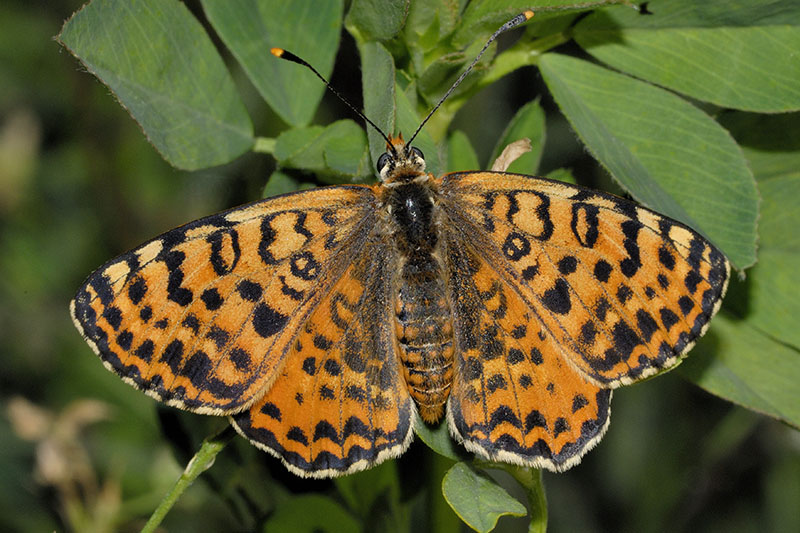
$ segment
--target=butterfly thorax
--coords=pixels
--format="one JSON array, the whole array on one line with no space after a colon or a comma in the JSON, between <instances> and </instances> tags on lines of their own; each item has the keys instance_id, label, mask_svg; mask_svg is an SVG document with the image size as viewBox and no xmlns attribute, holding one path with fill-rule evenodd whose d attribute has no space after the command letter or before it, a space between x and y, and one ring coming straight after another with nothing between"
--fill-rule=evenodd
<instances>
[{"instance_id":1,"label":"butterfly thorax","mask_svg":"<svg viewBox=\"0 0 800 533\"><path fill-rule=\"evenodd\" d=\"M392 240L399 252L400 264L395 301L395 328L404 375L410 391L418 406L420 415L428 422L438 421L443 415L453 378L453 330L439 250L438 221L438 209L435 203L436 193L433 180L422 175L415 179L384 188L384 202L389 216Z\"/></svg>"}]
</instances>

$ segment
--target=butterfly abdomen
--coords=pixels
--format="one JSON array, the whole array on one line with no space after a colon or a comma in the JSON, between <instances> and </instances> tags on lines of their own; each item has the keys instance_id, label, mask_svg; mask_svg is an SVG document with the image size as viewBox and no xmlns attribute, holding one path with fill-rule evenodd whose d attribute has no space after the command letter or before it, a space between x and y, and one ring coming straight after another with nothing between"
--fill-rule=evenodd
<instances>
[{"instance_id":1,"label":"butterfly abdomen","mask_svg":"<svg viewBox=\"0 0 800 533\"><path fill-rule=\"evenodd\" d=\"M445 294L445 288L437 260L430 254L409 257L402 269L395 307L396 319L396 331L404 374L412 396L418 404L420 414L426 422L435 422L441 418L451 388L453 376L453 332L450 309Z\"/></svg>"},{"instance_id":2,"label":"butterfly abdomen","mask_svg":"<svg viewBox=\"0 0 800 533\"><path fill-rule=\"evenodd\" d=\"M411 182L391 188L385 198L393 223L392 238L402 259L395 303L395 326L404 375L411 394L418 406L420 415L426 422L435 422L442 418L453 380L453 332L451 312L446 295L446 288L441 266L436 254L438 239L433 192L426 183Z\"/></svg>"}]
</instances>

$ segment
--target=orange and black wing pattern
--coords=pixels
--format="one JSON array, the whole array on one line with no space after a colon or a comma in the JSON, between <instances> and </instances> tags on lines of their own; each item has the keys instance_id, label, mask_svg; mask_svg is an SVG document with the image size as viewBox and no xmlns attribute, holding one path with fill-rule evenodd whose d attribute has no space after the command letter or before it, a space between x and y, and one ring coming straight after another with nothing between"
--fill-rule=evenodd
<instances>
[{"instance_id":1,"label":"orange and black wing pattern","mask_svg":"<svg viewBox=\"0 0 800 533\"><path fill-rule=\"evenodd\" d=\"M457 348L455 379L448 409L450 429L471 450L491 459L561 471L573 465L600 439L608 423L611 389L673 367L705 331L724 294L730 267L724 255L699 234L680 223L614 196L540 178L493 172L450 174L441 181L447 248L445 255L454 311L454 329Z\"/></svg>"},{"instance_id":2,"label":"orange and black wing pattern","mask_svg":"<svg viewBox=\"0 0 800 533\"><path fill-rule=\"evenodd\" d=\"M387 243L376 228L353 261L312 312L290 346L286 364L270 390L248 410L233 417L234 427L257 446L280 458L290 470L302 476L329 477L365 469L391 457L399 456L411 442L416 409L401 372L393 318L395 277L397 269L397 253L392 243Z\"/></svg>"},{"instance_id":3,"label":"orange and black wing pattern","mask_svg":"<svg viewBox=\"0 0 800 533\"><path fill-rule=\"evenodd\" d=\"M304 324L328 289L334 285L364 244L375 219L376 199L369 187L341 186L275 197L195 221L168 232L106 264L88 277L70 305L75 324L106 366L131 385L168 404L203 414L230 414L244 410L263 395L279 374Z\"/></svg>"}]
</instances>

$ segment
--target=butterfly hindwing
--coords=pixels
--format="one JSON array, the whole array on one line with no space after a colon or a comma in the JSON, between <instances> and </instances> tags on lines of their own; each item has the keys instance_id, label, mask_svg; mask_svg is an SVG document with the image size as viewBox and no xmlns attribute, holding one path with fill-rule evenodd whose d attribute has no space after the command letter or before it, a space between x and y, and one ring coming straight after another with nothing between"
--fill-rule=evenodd
<instances>
[{"instance_id":1,"label":"butterfly hindwing","mask_svg":"<svg viewBox=\"0 0 800 533\"><path fill-rule=\"evenodd\" d=\"M537 318L518 292L504 281L466 237L451 230L446 234L447 250L447 273L453 305L453 326L457 349L454 378L448 411L448 421L452 433L470 450L487 459L562 471L572 465L601 438L608 425L611 392L587 380L573 369L558 345L558 341Z\"/></svg>"},{"instance_id":2,"label":"butterfly hindwing","mask_svg":"<svg viewBox=\"0 0 800 533\"><path fill-rule=\"evenodd\" d=\"M222 414L240 411L255 401L276 376L299 326L320 295L319 288L332 284L348 262L347 255L373 221L376 208L375 196L369 188L352 186L321 189L302 193L302 208L298 207L299 194L291 194L256 202L181 226L107 263L88 277L70 306L76 325L107 367L135 387L167 403L199 413Z\"/></svg>"},{"instance_id":3,"label":"butterfly hindwing","mask_svg":"<svg viewBox=\"0 0 800 533\"><path fill-rule=\"evenodd\" d=\"M359 250L352 263L311 314L294 341L282 372L265 396L246 411L233 417L234 427L257 446L280 458L290 470L302 476L329 477L363 469L400 454L406 449L411 439L415 409L400 369L394 330L393 309L397 251L376 232Z\"/></svg>"},{"instance_id":4,"label":"butterfly hindwing","mask_svg":"<svg viewBox=\"0 0 800 533\"><path fill-rule=\"evenodd\" d=\"M614 196L542 178L503 173L479 172L448 175L442 179L443 204L454 225L478 234L480 251L502 280L515 289L573 367L598 385L611 388L643 378L674 365L706 330L709 320L718 309L728 281L729 265L725 256L699 234L680 223Z\"/></svg>"}]
</instances>

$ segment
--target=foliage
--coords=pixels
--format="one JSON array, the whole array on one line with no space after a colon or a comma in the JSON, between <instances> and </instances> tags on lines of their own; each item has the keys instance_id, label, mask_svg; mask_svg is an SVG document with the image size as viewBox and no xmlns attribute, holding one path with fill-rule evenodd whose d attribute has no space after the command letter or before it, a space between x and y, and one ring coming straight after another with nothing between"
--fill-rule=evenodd
<instances>
[{"instance_id":1,"label":"foliage","mask_svg":"<svg viewBox=\"0 0 800 533\"><path fill-rule=\"evenodd\" d=\"M141 527L205 437L224 428L224 422L160 408L104 370L70 326L65 305L82 276L108 258L184 221L254 198L316 184L372 181L383 141L337 102L310 71L272 57L268 48L279 45L307 59L385 131L411 133L498 26L532 4L535 20L491 48L417 139L433 173L487 166L502 146L524 135L534 141L534 150L510 169L527 173L575 175L580 183L622 193L699 229L721 248L740 272L712 329L675 374L616 394L614 424L599 448L568 474L546 475L551 529L800 529L795 503L800 496L800 459L795 428L800 427L800 340L794 321L800 310L794 274L799 270L800 108L800 7L790 0L652 0L640 12L623 2L467 2L205 0L185 5L175 0L92 0L67 21L57 39L109 88L95 83L46 40L58 31L55 20L80 7L72 3L48 20L19 3L0 8L3 48L22 51L2 58L0 161L1 320L4 334L2 383L4 412L0 462L10 474L0 487L3 530L62 529L106 531ZM164 522L167 529L279 529L300 514L307 530L459 530L459 516L476 529L504 528L518 530L543 524L541 475L524 471L497 472L496 465L478 464L447 439L443 428L428 428L404 458L346 478L323 482L295 479L270 458L236 438L177 503ZM162 157L183 173L168 168L107 96L109 89ZM751 411L733 407L675 378L677 374Z\"/></svg>"}]
</instances>

